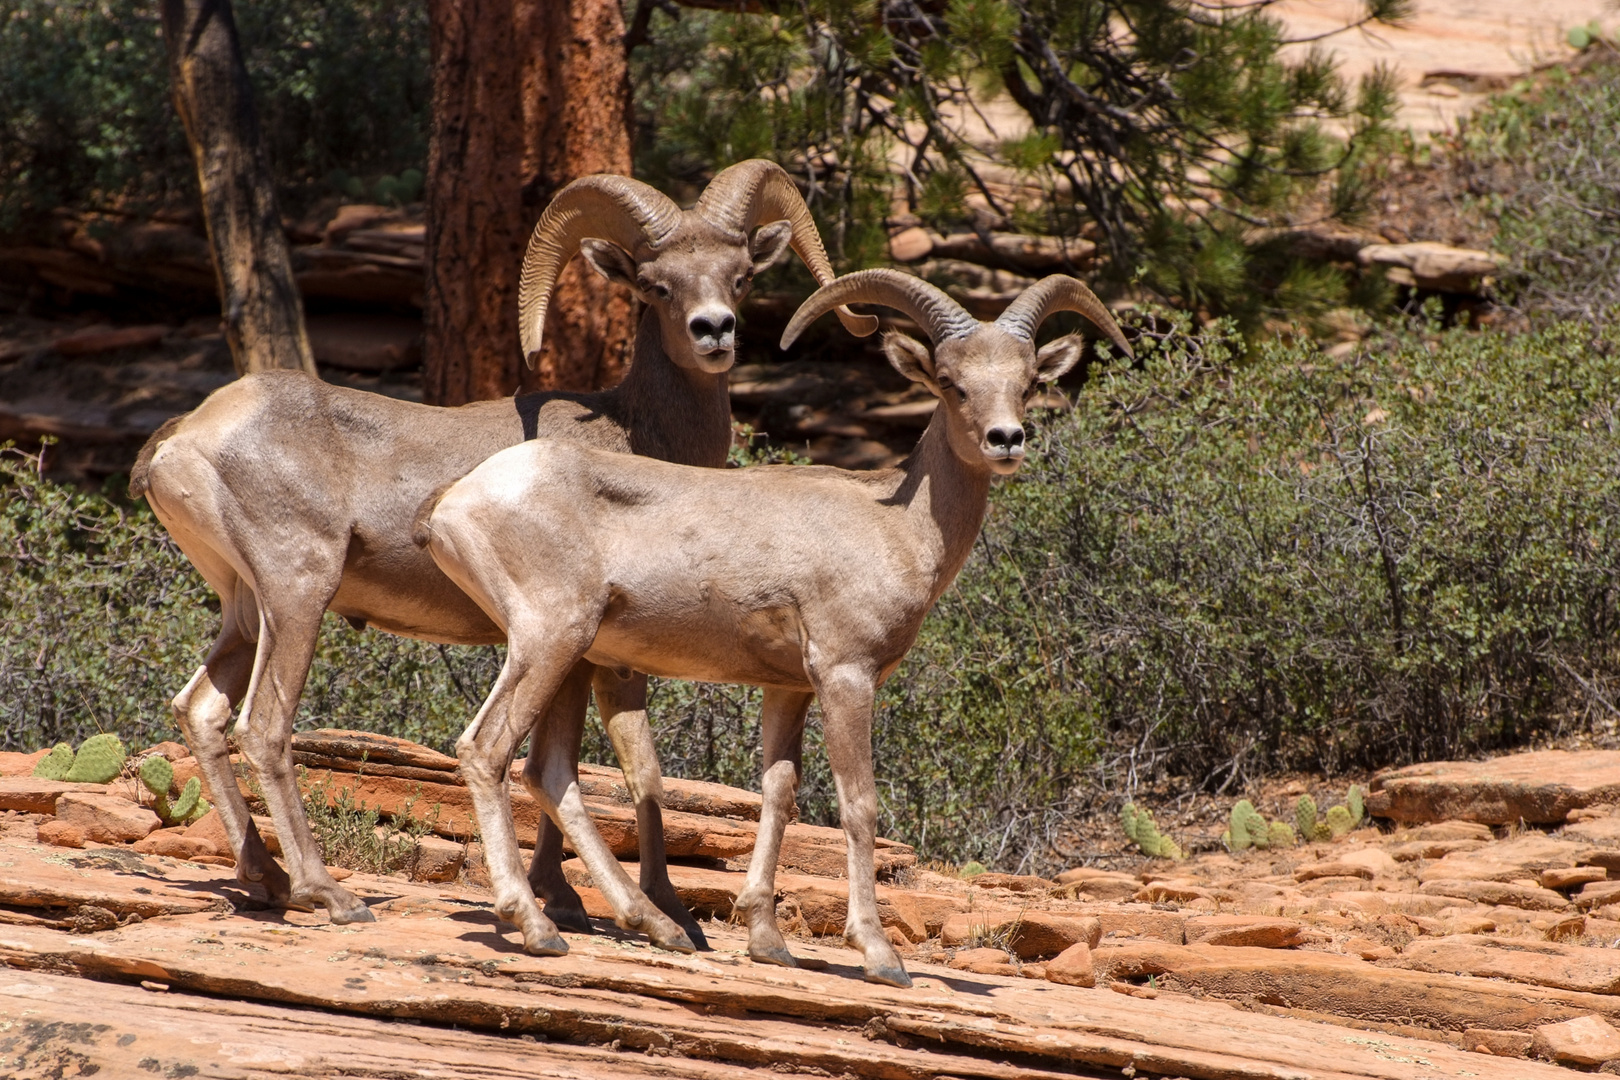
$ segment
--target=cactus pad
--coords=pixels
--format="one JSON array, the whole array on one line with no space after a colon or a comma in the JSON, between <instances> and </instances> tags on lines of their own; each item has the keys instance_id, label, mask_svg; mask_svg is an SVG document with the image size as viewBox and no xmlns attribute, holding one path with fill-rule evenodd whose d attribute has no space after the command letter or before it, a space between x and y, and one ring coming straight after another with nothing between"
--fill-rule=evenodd
<instances>
[{"instance_id":1,"label":"cactus pad","mask_svg":"<svg viewBox=\"0 0 1620 1080\"><path fill-rule=\"evenodd\" d=\"M1318 810L1314 800L1308 793L1300 796L1296 803L1295 812L1295 827L1299 836L1307 841L1315 838L1316 828L1318 821Z\"/></svg>"},{"instance_id":2,"label":"cactus pad","mask_svg":"<svg viewBox=\"0 0 1620 1080\"><path fill-rule=\"evenodd\" d=\"M1351 785L1348 791L1346 804L1352 816L1353 822L1353 827L1360 827L1365 817L1365 810L1362 791L1358 785Z\"/></svg>"},{"instance_id":3,"label":"cactus pad","mask_svg":"<svg viewBox=\"0 0 1620 1080\"><path fill-rule=\"evenodd\" d=\"M179 822L189 819L192 815L201 799L201 787L199 777L193 776L186 782L179 795L173 802L170 808L171 812L169 816L172 821Z\"/></svg>"},{"instance_id":4,"label":"cactus pad","mask_svg":"<svg viewBox=\"0 0 1620 1080\"><path fill-rule=\"evenodd\" d=\"M1269 831L1270 848L1286 848L1294 846L1296 840L1293 827L1283 821L1275 821L1270 824Z\"/></svg>"},{"instance_id":5,"label":"cactus pad","mask_svg":"<svg viewBox=\"0 0 1620 1080\"><path fill-rule=\"evenodd\" d=\"M139 776L144 786L155 796L167 796L173 785L174 775L171 763L163 756L156 755L145 758L140 765Z\"/></svg>"},{"instance_id":6,"label":"cactus pad","mask_svg":"<svg viewBox=\"0 0 1620 1080\"><path fill-rule=\"evenodd\" d=\"M1231 829L1233 840L1233 850L1241 850L1250 846L1263 850L1270 846L1270 828L1264 817L1257 810L1249 800L1244 799L1235 804L1231 812Z\"/></svg>"},{"instance_id":7,"label":"cactus pad","mask_svg":"<svg viewBox=\"0 0 1620 1080\"><path fill-rule=\"evenodd\" d=\"M81 745L71 767L63 778L72 782L107 783L118 777L127 757L123 745L116 735L108 733L91 737Z\"/></svg>"},{"instance_id":8,"label":"cactus pad","mask_svg":"<svg viewBox=\"0 0 1620 1080\"><path fill-rule=\"evenodd\" d=\"M1336 839L1350 832L1355 827L1352 813L1348 808L1341 805L1330 807L1326 814L1326 823L1330 831L1331 836Z\"/></svg>"},{"instance_id":9,"label":"cactus pad","mask_svg":"<svg viewBox=\"0 0 1620 1080\"><path fill-rule=\"evenodd\" d=\"M32 776L50 780L62 780L71 768L74 758L72 747L66 743L59 743L43 758L35 765Z\"/></svg>"},{"instance_id":10,"label":"cactus pad","mask_svg":"<svg viewBox=\"0 0 1620 1080\"><path fill-rule=\"evenodd\" d=\"M1171 839L1160 834L1150 812L1137 810L1132 803L1126 803L1121 812L1122 827L1143 852L1151 857L1160 857L1178 860L1184 857L1180 848Z\"/></svg>"}]
</instances>

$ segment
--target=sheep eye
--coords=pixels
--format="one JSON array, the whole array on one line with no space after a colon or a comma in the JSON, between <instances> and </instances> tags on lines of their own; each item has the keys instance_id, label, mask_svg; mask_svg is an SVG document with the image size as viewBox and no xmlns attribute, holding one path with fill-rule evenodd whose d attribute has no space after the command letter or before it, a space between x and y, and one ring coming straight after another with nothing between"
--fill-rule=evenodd
<instances>
[{"instance_id":1,"label":"sheep eye","mask_svg":"<svg viewBox=\"0 0 1620 1080\"><path fill-rule=\"evenodd\" d=\"M734 291L741 292L747 286L749 279L745 276L738 276L734 283Z\"/></svg>"},{"instance_id":2,"label":"sheep eye","mask_svg":"<svg viewBox=\"0 0 1620 1080\"><path fill-rule=\"evenodd\" d=\"M657 299L663 301L669 301L672 295L670 290L666 285L654 283L643 283L642 290L649 293Z\"/></svg>"}]
</instances>

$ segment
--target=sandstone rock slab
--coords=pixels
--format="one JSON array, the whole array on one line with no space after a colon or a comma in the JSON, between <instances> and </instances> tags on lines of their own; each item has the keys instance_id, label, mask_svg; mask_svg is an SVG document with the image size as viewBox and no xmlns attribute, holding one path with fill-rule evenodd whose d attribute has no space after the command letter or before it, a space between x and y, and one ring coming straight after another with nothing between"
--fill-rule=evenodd
<instances>
[{"instance_id":1,"label":"sandstone rock slab","mask_svg":"<svg viewBox=\"0 0 1620 1080\"><path fill-rule=\"evenodd\" d=\"M184 829L160 829L133 844L132 849L143 854L153 854L175 858L189 859L199 856L213 856L221 854L211 841L186 835Z\"/></svg>"},{"instance_id":2,"label":"sandstone rock slab","mask_svg":"<svg viewBox=\"0 0 1620 1080\"><path fill-rule=\"evenodd\" d=\"M1486 1028L1469 1028L1463 1032L1463 1048L1502 1057L1526 1058L1530 1055L1534 1037L1530 1033Z\"/></svg>"},{"instance_id":3,"label":"sandstone rock slab","mask_svg":"<svg viewBox=\"0 0 1620 1080\"><path fill-rule=\"evenodd\" d=\"M460 873L465 861L466 849L464 845L435 836L423 836L417 841L411 858L410 873L414 880L430 882L446 882L455 880Z\"/></svg>"},{"instance_id":4,"label":"sandstone rock slab","mask_svg":"<svg viewBox=\"0 0 1620 1080\"><path fill-rule=\"evenodd\" d=\"M1503 825L1518 821L1549 824L1564 821L1570 810L1595 804L1620 802L1620 751L1563 751L1553 750L1511 755L1483 762L1442 762L1423 764L1379 773L1370 780L1367 808L1370 813L1400 822L1431 822L1457 818L1486 825Z\"/></svg>"},{"instance_id":5,"label":"sandstone rock slab","mask_svg":"<svg viewBox=\"0 0 1620 1080\"><path fill-rule=\"evenodd\" d=\"M155 813L117 796L87 792L65 792L56 801L56 816L58 821L77 828L87 840L110 844L125 843L140 840L160 827L162 823Z\"/></svg>"},{"instance_id":6,"label":"sandstone rock slab","mask_svg":"<svg viewBox=\"0 0 1620 1080\"><path fill-rule=\"evenodd\" d=\"M106 794L109 786L98 784L86 784L49 780L28 776L0 778L0 809L42 814L55 814L58 801L63 794L74 793Z\"/></svg>"},{"instance_id":7,"label":"sandstone rock slab","mask_svg":"<svg viewBox=\"0 0 1620 1080\"><path fill-rule=\"evenodd\" d=\"M1474 935L1415 940L1408 945L1399 963L1413 970L1474 975L1569 990L1603 994L1620 993L1620 956L1617 951L1515 937L1500 938Z\"/></svg>"},{"instance_id":8,"label":"sandstone rock slab","mask_svg":"<svg viewBox=\"0 0 1620 1080\"><path fill-rule=\"evenodd\" d=\"M1424 882L1420 887L1420 893L1464 899L1474 903L1506 906L1535 911L1560 911L1569 909L1570 902L1560 894L1534 885L1526 885L1507 882L1445 879Z\"/></svg>"},{"instance_id":9,"label":"sandstone rock slab","mask_svg":"<svg viewBox=\"0 0 1620 1080\"><path fill-rule=\"evenodd\" d=\"M953 969L987 975L997 975L1007 977L1017 977L1020 970L1011 963L1011 957L1006 951L996 948L982 947L963 950L950 959L948 966Z\"/></svg>"},{"instance_id":10,"label":"sandstone rock slab","mask_svg":"<svg viewBox=\"0 0 1620 1080\"><path fill-rule=\"evenodd\" d=\"M1534 1031L1533 1050L1536 1054L1559 1062L1580 1065L1598 1065L1620 1057L1620 1032L1603 1018L1590 1015L1568 1021L1539 1027Z\"/></svg>"},{"instance_id":11,"label":"sandstone rock slab","mask_svg":"<svg viewBox=\"0 0 1620 1080\"><path fill-rule=\"evenodd\" d=\"M1217 914L1187 918L1185 925L1186 942L1191 945L1200 943L1222 946L1242 946L1279 949L1293 948L1303 943L1305 927L1296 920L1232 914Z\"/></svg>"},{"instance_id":12,"label":"sandstone rock slab","mask_svg":"<svg viewBox=\"0 0 1620 1080\"><path fill-rule=\"evenodd\" d=\"M83 848L86 840L82 831L75 826L53 819L41 822L37 830L37 838L41 843L68 848Z\"/></svg>"},{"instance_id":13,"label":"sandstone rock slab","mask_svg":"<svg viewBox=\"0 0 1620 1080\"><path fill-rule=\"evenodd\" d=\"M1049 981L1071 986L1092 987L1097 984L1090 946L1083 942L1077 942L1043 965L1043 975Z\"/></svg>"},{"instance_id":14,"label":"sandstone rock slab","mask_svg":"<svg viewBox=\"0 0 1620 1080\"><path fill-rule=\"evenodd\" d=\"M1141 886L1140 880L1133 875L1116 871L1110 871L1087 867L1079 867L1061 872L1055 880L1059 886L1068 887L1073 886L1076 892L1083 893L1097 900L1117 900L1131 898Z\"/></svg>"}]
</instances>

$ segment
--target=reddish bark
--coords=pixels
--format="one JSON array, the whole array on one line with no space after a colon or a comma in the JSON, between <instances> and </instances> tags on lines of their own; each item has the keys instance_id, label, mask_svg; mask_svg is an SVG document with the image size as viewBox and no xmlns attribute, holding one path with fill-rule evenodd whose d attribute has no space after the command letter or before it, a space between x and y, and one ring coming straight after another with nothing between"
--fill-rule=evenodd
<instances>
[{"instance_id":1,"label":"reddish bark","mask_svg":"<svg viewBox=\"0 0 1620 1080\"><path fill-rule=\"evenodd\" d=\"M434 75L433 128L427 182L426 399L443 405L507 395L521 388L594 389L616 383L627 364L634 331L633 300L624 288L608 285L577 260L559 277L548 317L545 346L535 373L523 368L517 337L517 291L521 259L534 223L554 192L577 177L596 172L630 172L629 85L623 42L625 28L618 0L430 0Z\"/></svg>"}]
</instances>

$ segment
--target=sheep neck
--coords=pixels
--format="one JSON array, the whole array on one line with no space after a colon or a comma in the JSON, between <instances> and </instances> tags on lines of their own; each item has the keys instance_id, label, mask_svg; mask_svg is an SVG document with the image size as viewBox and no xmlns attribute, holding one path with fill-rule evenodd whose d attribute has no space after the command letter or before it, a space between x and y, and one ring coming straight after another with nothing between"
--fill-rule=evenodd
<instances>
[{"instance_id":1,"label":"sheep neck","mask_svg":"<svg viewBox=\"0 0 1620 1080\"><path fill-rule=\"evenodd\" d=\"M630 368L615 393L621 401L632 453L680 464L710 467L723 467L731 444L731 429L728 372L710 373L678 366L663 348L659 320L649 307L642 312Z\"/></svg>"},{"instance_id":2,"label":"sheep neck","mask_svg":"<svg viewBox=\"0 0 1620 1080\"><path fill-rule=\"evenodd\" d=\"M904 508L908 527L918 539L926 558L931 558L935 581L930 598L930 605L951 585L968 557L979 534L986 511L992 473L986 467L966 462L950 447L948 410L942 405L936 409L926 431L912 453L894 469L898 482L883 503Z\"/></svg>"}]
</instances>

